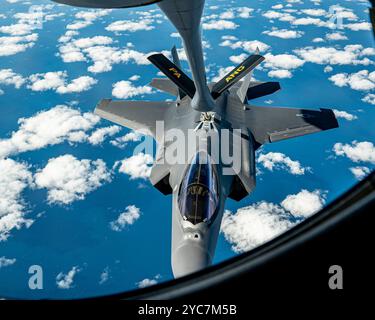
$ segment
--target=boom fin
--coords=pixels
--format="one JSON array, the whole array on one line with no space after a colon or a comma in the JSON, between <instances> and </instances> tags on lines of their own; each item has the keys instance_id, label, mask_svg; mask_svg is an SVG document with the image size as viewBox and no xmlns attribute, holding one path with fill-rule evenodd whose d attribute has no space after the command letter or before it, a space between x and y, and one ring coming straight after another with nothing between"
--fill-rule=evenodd
<instances>
[{"instance_id":1,"label":"boom fin","mask_svg":"<svg viewBox=\"0 0 375 320\"><path fill-rule=\"evenodd\" d=\"M226 75L218 82L213 86L211 93L214 99L218 98L223 92L227 90L236 83L251 72L251 71L265 59L264 57L258 54L255 54L250 56L244 61L230 72Z\"/></svg>"}]
</instances>

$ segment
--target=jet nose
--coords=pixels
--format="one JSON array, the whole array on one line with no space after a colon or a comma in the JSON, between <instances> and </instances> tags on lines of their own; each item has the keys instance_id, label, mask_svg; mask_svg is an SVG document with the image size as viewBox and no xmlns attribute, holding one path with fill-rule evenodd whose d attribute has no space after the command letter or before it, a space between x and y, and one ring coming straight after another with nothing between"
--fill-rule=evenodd
<instances>
[{"instance_id":1,"label":"jet nose","mask_svg":"<svg viewBox=\"0 0 375 320\"><path fill-rule=\"evenodd\" d=\"M195 241L186 241L181 245L173 252L172 257L172 270L175 278L184 276L191 273L198 271L210 265L211 261L210 255L205 248Z\"/></svg>"}]
</instances>

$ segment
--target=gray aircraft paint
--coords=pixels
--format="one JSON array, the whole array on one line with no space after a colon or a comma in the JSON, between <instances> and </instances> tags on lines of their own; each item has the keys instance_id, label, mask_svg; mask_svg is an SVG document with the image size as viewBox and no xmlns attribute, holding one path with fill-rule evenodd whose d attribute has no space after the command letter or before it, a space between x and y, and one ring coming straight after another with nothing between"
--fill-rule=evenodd
<instances>
[{"instance_id":1,"label":"gray aircraft paint","mask_svg":"<svg viewBox=\"0 0 375 320\"><path fill-rule=\"evenodd\" d=\"M247 97L261 96L274 92L280 88L276 85L262 93L256 91L257 86L268 83L251 81L251 71L255 65L246 70L246 75L241 82L235 83L238 73L233 71L230 77L235 80L223 93L214 99L210 92L215 84L207 84L203 58L200 25L204 0L161 0L158 5L180 33L188 59L196 90L193 98L181 93L181 89L169 79L153 79L150 85L175 97L176 101L168 102L144 101L114 101L104 98L95 109L95 113L108 120L134 130L146 130L156 140L158 147L150 178L151 183L164 194L172 194L172 242L171 257L172 269L176 278L201 269L211 264L214 254L224 209L226 198L241 200L255 188L255 150L261 145L337 127L337 121L332 111L327 109L314 110L274 107L260 107L249 104ZM196 129L199 139L204 141L210 133L210 125L198 127L202 124L212 123L212 127L221 132L226 128L232 136L229 142L234 155L240 163L240 171L230 172L231 168L221 161L212 165L218 180L218 203L213 219L194 224L184 219L178 204L178 199L184 177L192 159L197 152L202 151L199 146L192 150L186 146L186 163L171 165L164 161L170 145L166 144L164 138L169 130L176 128L187 134L189 130ZM145 5L149 2L142 0L57 0L57 2L78 6L112 8L120 8ZM159 132L156 125L157 121L163 121L165 131ZM176 67L180 66L174 49L172 54ZM241 129L242 134L235 139L235 129ZM202 115L208 115L207 111L213 112L206 120L202 120Z\"/></svg>"}]
</instances>

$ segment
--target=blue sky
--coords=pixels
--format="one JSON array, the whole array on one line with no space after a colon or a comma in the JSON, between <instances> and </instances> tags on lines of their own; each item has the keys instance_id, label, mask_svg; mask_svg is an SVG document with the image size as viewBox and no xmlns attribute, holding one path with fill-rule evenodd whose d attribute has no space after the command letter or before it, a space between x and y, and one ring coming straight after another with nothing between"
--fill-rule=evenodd
<instances>
[{"instance_id":1,"label":"blue sky","mask_svg":"<svg viewBox=\"0 0 375 320\"><path fill-rule=\"evenodd\" d=\"M170 264L171 200L152 188L148 180L151 157L147 155L133 156L133 150L142 137L98 118L91 113L99 100L104 97L134 100L163 100L172 98L146 86L158 71L144 59L149 53L168 50L175 44L181 49L181 42L170 23L163 17L156 6L118 11L94 11L55 5L49 1L29 1L0 0L0 296L26 297L31 299L80 297L113 293L172 279ZM212 80L259 47L266 60L253 74L257 81L280 81L282 90L273 95L251 101L255 105L335 109L340 125L338 129L264 146L257 154L258 175L256 191L240 202L228 201L214 263L250 249L288 229L334 199L371 171L375 164L374 138L375 134L375 84L373 39L368 21L367 1L344 1L339 6L337 1L236 1L231 3L211 0L206 3L203 33L208 78ZM41 265L44 273L44 290L29 290L28 283L30 265ZM342 16L342 27L333 22L332 14Z\"/></svg>"}]
</instances>

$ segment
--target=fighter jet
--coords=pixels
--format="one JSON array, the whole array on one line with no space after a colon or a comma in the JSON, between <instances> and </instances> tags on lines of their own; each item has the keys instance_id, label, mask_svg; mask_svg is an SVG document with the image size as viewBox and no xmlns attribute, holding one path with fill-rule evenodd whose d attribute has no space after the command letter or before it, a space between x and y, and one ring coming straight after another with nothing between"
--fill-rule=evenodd
<instances>
[{"instance_id":1,"label":"fighter jet","mask_svg":"<svg viewBox=\"0 0 375 320\"><path fill-rule=\"evenodd\" d=\"M338 123L332 110L326 109L315 110L251 105L251 100L271 94L279 90L281 85L277 82L261 82L252 80L252 72L265 58L256 52L215 83L207 83L201 39L201 21L205 0L54 0L60 3L82 7L116 9L148 5L156 3L180 33L192 76L192 80L182 69L176 48L171 49L172 62L162 54L153 54L147 58L167 77L153 79L150 86L174 96L174 101L127 101L104 99L96 106L95 113L103 118L136 131L147 131L157 142L156 158L151 171L150 180L153 186L165 195L172 195L172 236L171 263L174 276L179 277L205 268L212 263L226 200L228 198L238 201L250 194L255 187L256 173L255 151L264 144L291 138L338 127ZM177 128L183 134L183 141L168 139L169 133ZM183 155L183 161L170 161L178 148ZM228 156L223 156L223 149L228 151Z\"/></svg>"}]
</instances>

